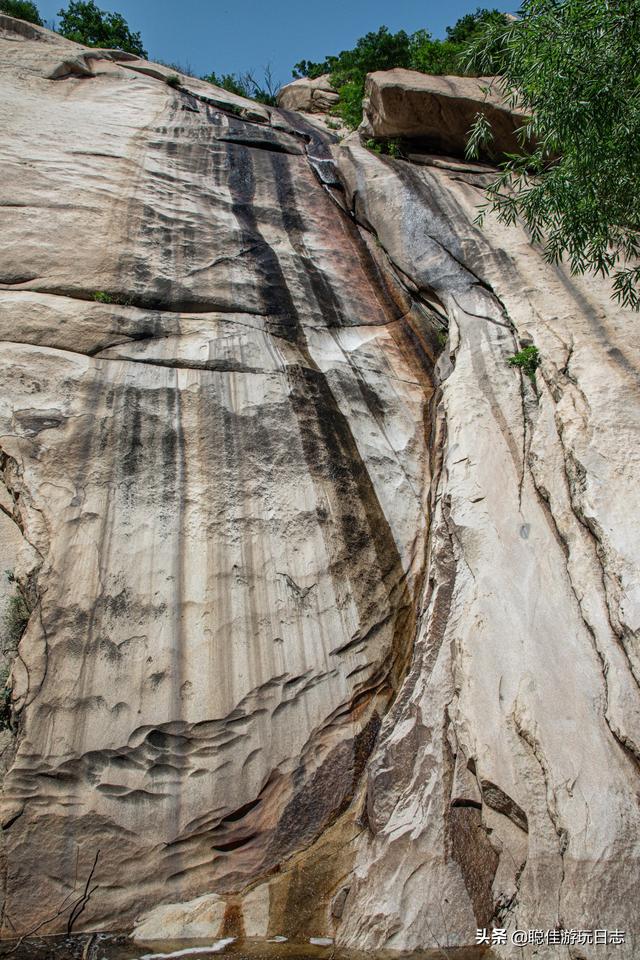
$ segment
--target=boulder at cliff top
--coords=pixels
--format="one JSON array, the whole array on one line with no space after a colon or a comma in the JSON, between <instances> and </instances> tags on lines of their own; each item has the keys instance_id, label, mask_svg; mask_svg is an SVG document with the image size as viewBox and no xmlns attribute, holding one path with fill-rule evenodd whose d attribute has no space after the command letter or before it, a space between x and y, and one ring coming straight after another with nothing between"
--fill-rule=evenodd
<instances>
[{"instance_id":1,"label":"boulder at cliff top","mask_svg":"<svg viewBox=\"0 0 640 960\"><path fill-rule=\"evenodd\" d=\"M433 76L414 71L398 68L393 70L373 72L366 79L362 133L370 138L405 138L437 152L463 157L470 129L479 111L484 113L491 124L494 136L493 142L485 152L486 159L518 150L516 131L527 120L525 115L512 110L504 103L495 77L476 78L452 76Z\"/></svg>"},{"instance_id":2,"label":"boulder at cliff top","mask_svg":"<svg viewBox=\"0 0 640 960\"><path fill-rule=\"evenodd\" d=\"M304 77L294 81L282 87L278 93L277 98L278 106L284 109L312 113L327 113L339 100L339 96L330 83L329 75L325 74L315 79Z\"/></svg>"}]
</instances>

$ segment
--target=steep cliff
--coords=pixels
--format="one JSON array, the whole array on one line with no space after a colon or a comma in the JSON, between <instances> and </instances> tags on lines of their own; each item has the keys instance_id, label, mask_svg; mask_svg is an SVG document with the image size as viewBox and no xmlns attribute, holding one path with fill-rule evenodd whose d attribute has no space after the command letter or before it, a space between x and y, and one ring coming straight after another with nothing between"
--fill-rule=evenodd
<instances>
[{"instance_id":1,"label":"steep cliff","mask_svg":"<svg viewBox=\"0 0 640 960\"><path fill-rule=\"evenodd\" d=\"M613 309L606 284L576 280L545 264L518 230L472 225L487 168L422 153L411 163L379 157L350 139L341 145L298 114L261 107L200 82L115 51L86 50L51 33L0 16L3 228L0 238L0 433L4 554L31 615L12 666L13 729L5 736L3 935L74 929L129 929L138 918L138 936L332 936L345 947L406 949L473 943L476 926L625 927L628 941L614 955L633 957L637 918L640 730L638 624L638 339L636 318ZM533 340L543 360L533 383L506 364L507 357Z\"/></svg>"}]
</instances>

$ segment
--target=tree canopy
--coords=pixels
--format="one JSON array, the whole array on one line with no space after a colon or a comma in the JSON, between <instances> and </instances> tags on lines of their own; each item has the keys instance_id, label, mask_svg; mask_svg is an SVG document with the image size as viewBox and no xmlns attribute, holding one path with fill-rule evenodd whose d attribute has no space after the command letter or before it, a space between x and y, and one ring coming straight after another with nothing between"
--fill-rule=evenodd
<instances>
[{"instance_id":1,"label":"tree canopy","mask_svg":"<svg viewBox=\"0 0 640 960\"><path fill-rule=\"evenodd\" d=\"M43 25L37 6L30 0L0 0L0 13L33 23L39 26Z\"/></svg>"},{"instance_id":2,"label":"tree canopy","mask_svg":"<svg viewBox=\"0 0 640 960\"><path fill-rule=\"evenodd\" d=\"M131 31L124 17L119 13L110 13L99 9L93 0L71 0L66 8L59 11L60 22L58 28L59 32L68 39L93 47L116 48L146 58L147 53L142 44L140 33Z\"/></svg>"},{"instance_id":3,"label":"tree canopy","mask_svg":"<svg viewBox=\"0 0 640 960\"><path fill-rule=\"evenodd\" d=\"M403 30L392 34L385 25L360 38L353 49L343 51L320 62L302 60L294 66L293 76L297 78L304 76L315 78L328 73L331 77L331 83L340 95L340 101L335 110L349 126L355 127L360 123L365 80L367 73L401 67L433 74L462 74L470 70L462 64L467 41L493 23L505 24L505 16L496 10L478 8L474 14L468 14L447 30L447 38L441 41L433 38L427 30L419 30L409 35Z\"/></svg>"},{"instance_id":4,"label":"tree canopy","mask_svg":"<svg viewBox=\"0 0 640 960\"><path fill-rule=\"evenodd\" d=\"M471 42L467 65L481 73L500 74L505 97L531 117L521 131L522 153L508 158L488 190L488 202L479 218L492 208L506 224L522 220L534 241L542 244L550 263L565 257L574 275L590 271L612 277L614 296L624 305L640 309L640 267L636 264L640 251L640 5L639 0L524 0L520 20L489 26L485 34ZM473 156L482 140L492 135L487 121L479 114L468 146Z\"/></svg>"}]
</instances>

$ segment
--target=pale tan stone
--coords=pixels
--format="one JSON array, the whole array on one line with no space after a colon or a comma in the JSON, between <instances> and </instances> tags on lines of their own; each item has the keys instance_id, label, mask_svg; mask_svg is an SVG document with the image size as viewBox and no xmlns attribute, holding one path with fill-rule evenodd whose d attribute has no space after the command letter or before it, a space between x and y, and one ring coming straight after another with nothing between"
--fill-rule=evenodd
<instances>
[{"instance_id":1,"label":"pale tan stone","mask_svg":"<svg viewBox=\"0 0 640 960\"><path fill-rule=\"evenodd\" d=\"M216 940L224 918L225 902L214 894L201 896L188 903L172 904L165 904L154 908L141 918L137 918L133 936L136 941L146 943L156 940L167 941L186 939L201 939Z\"/></svg>"},{"instance_id":2,"label":"pale tan stone","mask_svg":"<svg viewBox=\"0 0 640 960\"><path fill-rule=\"evenodd\" d=\"M432 387L433 330L388 270L386 262L335 203L311 168L332 170L325 136L310 126L185 77L178 90L164 81L171 70L74 45L42 30L16 32L2 22L0 200L5 205L0 250L0 445L10 473L15 514L40 560L29 579L36 603L12 669L17 750L4 783L7 817L6 930L21 933L53 916L42 932L64 930L68 918L57 907L94 874L100 890L85 907L77 928L122 929L154 907L243 890L310 845L350 803L406 655L424 560L424 513L429 474L425 418ZM266 904L249 896L248 924L264 929ZM178 911L170 922L193 929Z\"/></svg>"}]
</instances>

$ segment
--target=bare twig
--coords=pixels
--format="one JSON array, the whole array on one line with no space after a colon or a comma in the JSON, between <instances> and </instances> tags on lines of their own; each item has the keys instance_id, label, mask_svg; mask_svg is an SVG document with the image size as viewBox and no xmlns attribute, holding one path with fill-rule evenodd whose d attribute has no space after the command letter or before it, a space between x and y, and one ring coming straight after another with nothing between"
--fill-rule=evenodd
<instances>
[{"instance_id":1,"label":"bare twig","mask_svg":"<svg viewBox=\"0 0 640 960\"><path fill-rule=\"evenodd\" d=\"M64 899L55 914L43 920L30 930L20 936L20 937L10 952L11 953L15 952L22 944L24 940L34 935L39 929L55 920L64 913L69 900L73 894L72 890Z\"/></svg>"},{"instance_id":2,"label":"bare twig","mask_svg":"<svg viewBox=\"0 0 640 960\"><path fill-rule=\"evenodd\" d=\"M95 871L100 851L98 850L95 857L93 865L81 896L76 899L71 905L67 929L67 934L71 933L73 925L85 908L92 894L99 887L95 884L90 890L90 884ZM76 877L74 883L74 888L62 901L55 913L36 924L32 929L21 935L9 953L15 953L26 939L32 937L38 930L52 922L65 913L69 906L69 902L73 896L77 879L78 857L76 863ZM13 927L9 917L5 917L8 923Z\"/></svg>"},{"instance_id":3,"label":"bare twig","mask_svg":"<svg viewBox=\"0 0 640 960\"><path fill-rule=\"evenodd\" d=\"M98 859L101 851L98 849L95 856L94 862L86 882L84 890L82 895L72 909L70 913L67 925L67 935L71 934L73 926L85 908L93 892L98 888L97 883L94 887L90 888L91 881L97 865Z\"/></svg>"}]
</instances>

